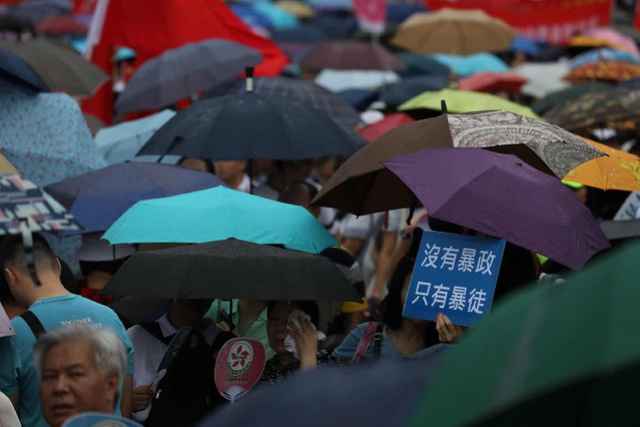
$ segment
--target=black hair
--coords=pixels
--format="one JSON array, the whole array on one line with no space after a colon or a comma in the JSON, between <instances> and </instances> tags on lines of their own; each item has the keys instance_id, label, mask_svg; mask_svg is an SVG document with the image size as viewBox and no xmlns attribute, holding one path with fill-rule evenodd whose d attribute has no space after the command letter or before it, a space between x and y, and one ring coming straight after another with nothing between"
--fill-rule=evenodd
<instances>
[{"instance_id":1,"label":"black hair","mask_svg":"<svg viewBox=\"0 0 640 427\"><path fill-rule=\"evenodd\" d=\"M310 200L312 200L316 197L318 193L318 189L312 184L304 180L299 180L292 183L280 194L279 201L287 203L291 203L295 197L298 190L303 189L309 193Z\"/></svg>"},{"instance_id":2,"label":"black hair","mask_svg":"<svg viewBox=\"0 0 640 427\"><path fill-rule=\"evenodd\" d=\"M125 257L125 258L113 260L105 261L79 261L79 264L82 275L85 277L94 271L98 271L108 273L114 275L129 257Z\"/></svg>"},{"instance_id":3,"label":"black hair","mask_svg":"<svg viewBox=\"0 0 640 427\"><path fill-rule=\"evenodd\" d=\"M528 250L507 241L503 255L502 262L494 295L494 302L497 302L513 291L520 289L538 279L539 273L539 265L533 253Z\"/></svg>"},{"instance_id":4,"label":"black hair","mask_svg":"<svg viewBox=\"0 0 640 427\"><path fill-rule=\"evenodd\" d=\"M24 245L22 236L18 235L13 235L2 238L0 241L0 263L4 269L8 264L24 264L25 258ZM33 247L32 249L34 262L40 262L44 260L54 261L56 257L46 240L40 234L33 234Z\"/></svg>"},{"instance_id":5,"label":"black hair","mask_svg":"<svg viewBox=\"0 0 640 427\"><path fill-rule=\"evenodd\" d=\"M267 309L271 310L277 303L288 304L301 311L308 315L316 328L319 328L319 307L316 301L272 301L267 304Z\"/></svg>"}]
</instances>

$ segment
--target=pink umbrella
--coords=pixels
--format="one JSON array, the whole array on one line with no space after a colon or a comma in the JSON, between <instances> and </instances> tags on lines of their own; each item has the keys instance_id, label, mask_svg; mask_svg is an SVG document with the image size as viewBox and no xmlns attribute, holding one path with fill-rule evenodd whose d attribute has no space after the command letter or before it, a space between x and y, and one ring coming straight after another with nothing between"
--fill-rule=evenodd
<instances>
[{"instance_id":1,"label":"pink umbrella","mask_svg":"<svg viewBox=\"0 0 640 427\"><path fill-rule=\"evenodd\" d=\"M490 92L490 93L501 92L518 93L528 80L524 77L512 72L487 72L474 74L470 77L460 80L459 85L459 90Z\"/></svg>"},{"instance_id":2,"label":"pink umbrella","mask_svg":"<svg viewBox=\"0 0 640 427\"><path fill-rule=\"evenodd\" d=\"M631 53L637 56L640 56L640 52L634 41L629 37L623 35L617 31L607 27L600 27L587 30L582 35L607 42L612 47L619 50Z\"/></svg>"},{"instance_id":3,"label":"pink umbrella","mask_svg":"<svg viewBox=\"0 0 640 427\"><path fill-rule=\"evenodd\" d=\"M371 142L379 138L391 130L400 126L410 123L414 121L410 116L404 113L393 113L386 116L381 120L370 125L360 128L358 132L367 142Z\"/></svg>"},{"instance_id":4,"label":"pink umbrella","mask_svg":"<svg viewBox=\"0 0 640 427\"><path fill-rule=\"evenodd\" d=\"M1 303L0 304L0 337L3 337L15 335L14 331L12 327L9 319Z\"/></svg>"}]
</instances>

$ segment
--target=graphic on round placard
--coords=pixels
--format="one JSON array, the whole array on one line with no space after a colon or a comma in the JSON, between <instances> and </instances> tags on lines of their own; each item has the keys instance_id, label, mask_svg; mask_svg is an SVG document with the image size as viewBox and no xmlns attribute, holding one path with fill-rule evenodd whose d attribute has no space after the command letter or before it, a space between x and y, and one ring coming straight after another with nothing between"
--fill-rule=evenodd
<instances>
[{"instance_id":1,"label":"graphic on round placard","mask_svg":"<svg viewBox=\"0 0 640 427\"><path fill-rule=\"evenodd\" d=\"M231 346L227 360L228 365L234 376L240 375L248 369L254 359L254 350L249 342L240 340L233 343Z\"/></svg>"}]
</instances>

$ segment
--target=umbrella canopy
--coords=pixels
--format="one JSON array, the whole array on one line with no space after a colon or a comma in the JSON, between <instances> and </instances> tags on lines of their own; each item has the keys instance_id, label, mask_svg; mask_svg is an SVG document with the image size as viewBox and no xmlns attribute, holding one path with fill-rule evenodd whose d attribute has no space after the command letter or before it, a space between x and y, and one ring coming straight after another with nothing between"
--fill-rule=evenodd
<instances>
[{"instance_id":1,"label":"umbrella canopy","mask_svg":"<svg viewBox=\"0 0 640 427\"><path fill-rule=\"evenodd\" d=\"M586 140L587 143L606 155L582 164L567 174L564 179L592 187L599 188L605 190L640 191L640 157L610 147L604 144L600 144L594 141Z\"/></svg>"},{"instance_id":2,"label":"umbrella canopy","mask_svg":"<svg viewBox=\"0 0 640 427\"><path fill-rule=\"evenodd\" d=\"M379 95L378 91L374 90L360 89L349 89L338 92L337 94L342 99L349 104L359 111L363 111L367 110L369 106L373 103L378 100Z\"/></svg>"},{"instance_id":3,"label":"umbrella canopy","mask_svg":"<svg viewBox=\"0 0 640 427\"><path fill-rule=\"evenodd\" d=\"M348 133L324 113L281 96L265 96L258 93L247 92L242 94L213 98L197 102L189 108L180 112L159 130L141 150L138 155L162 155L169 154L211 160L278 159L288 160L307 159L331 155L349 155L362 143L355 133Z\"/></svg>"},{"instance_id":4,"label":"umbrella canopy","mask_svg":"<svg viewBox=\"0 0 640 427\"><path fill-rule=\"evenodd\" d=\"M274 78L259 78L254 80L254 91L267 98L274 96L281 97L312 107L329 115L332 119L346 130L351 131L360 121L358 112L337 95L310 81L276 77ZM219 87L207 93L212 96L231 95L236 94L240 95L246 92L245 82L238 81L228 85Z\"/></svg>"},{"instance_id":5,"label":"umbrella canopy","mask_svg":"<svg viewBox=\"0 0 640 427\"><path fill-rule=\"evenodd\" d=\"M23 88L28 92L48 92L49 90L46 84L30 65L21 58L11 52L4 49L0 49L0 79L16 86Z\"/></svg>"},{"instance_id":6,"label":"umbrella canopy","mask_svg":"<svg viewBox=\"0 0 640 427\"><path fill-rule=\"evenodd\" d=\"M483 53L479 53L468 56L464 56L445 54L439 54L433 55L434 59L447 66L455 74L462 77L469 76L477 73L486 72L506 72L510 69L503 61L493 54Z\"/></svg>"},{"instance_id":7,"label":"umbrella canopy","mask_svg":"<svg viewBox=\"0 0 640 427\"><path fill-rule=\"evenodd\" d=\"M597 28L592 28L583 32L583 36L604 42L607 45L615 49L630 53L637 57L640 57L640 52L634 40L631 38L624 35L612 28L606 27L601 27Z\"/></svg>"},{"instance_id":8,"label":"umbrella canopy","mask_svg":"<svg viewBox=\"0 0 640 427\"><path fill-rule=\"evenodd\" d=\"M440 11L429 13L416 13L401 25L392 41L394 45L416 53L438 53L467 54L491 51L503 51L509 48L516 32L506 23L490 16L480 10L466 10L444 9Z\"/></svg>"},{"instance_id":9,"label":"umbrella canopy","mask_svg":"<svg viewBox=\"0 0 640 427\"><path fill-rule=\"evenodd\" d=\"M442 360L441 368L426 392L411 425L416 426L438 425L443 427L464 426L507 426L572 425L587 426L606 425L629 426L636 422L635 393L640 362L640 346L636 340L629 340L628 336L634 336L640 315L635 307L640 295L640 288L628 277L636 277L640 272L637 256L639 246L631 245L588 269L571 277L568 283L559 287L533 286L501 305Z\"/></svg>"},{"instance_id":10,"label":"umbrella canopy","mask_svg":"<svg viewBox=\"0 0 640 427\"><path fill-rule=\"evenodd\" d=\"M441 100L446 101L447 110L454 113L463 113L492 110L500 110L507 111L529 117L536 118L536 114L527 107L514 103L503 98L481 92L465 91L450 89L446 89L436 92L426 92L408 101L400 106L400 110L405 111L415 109L422 109L441 110Z\"/></svg>"},{"instance_id":11,"label":"umbrella canopy","mask_svg":"<svg viewBox=\"0 0 640 427\"><path fill-rule=\"evenodd\" d=\"M449 82L448 76L438 75L433 76L405 78L394 84L383 86L380 92L380 100L384 102L388 108L394 108L422 93L426 91L433 91L442 89L448 86Z\"/></svg>"},{"instance_id":12,"label":"umbrella canopy","mask_svg":"<svg viewBox=\"0 0 640 427\"><path fill-rule=\"evenodd\" d=\"M297 27L299 24L297 17L293 14L268 1L259 1L253 3L252 7L259 13L266 17L269 21L273 29L288 29Z\"/></svg>"},{"instance_id":13,"label":"umbrella canopy","mask_svg":"<svg viewBox=\"0 0 640 427\"><path fill-rule=\"evenodd\" d=\"M326 34L319 29L309 25L302 25L295 28L286 30L274 31L271 34L272 39L276 41L280 44L287 43L296 43L305 45L328 40Z\"/></svg>"},{"instance_id":14,"label":"umbrella canopy","mask_svg":"<svg viewBox=\"0 0 640 427\"><path fill-rule=\"evenodd\" d=\"M221 187L169 197L138 202L123 215L109 228L104 236L111 244L134 243L197 243L234 238L261 244L281 244L291 249L313 253L317 253L335 244L335 240L315 218L303 207L278 202Z\"/></svg>"},{"instance_id":15,"label":"umbrella canopy","mask_svg":"<svg viewBox=\"0 0 640 427\"><path fill-rule=\"evenodd\" d=\"M113 164L125 162L134 158L138 152L153 135L154 133L175 116L176 112L169 110L165 110L155 114L141 119L129 121L110 127L100 129L95 136L95 144L100 152L108 163Z\"/></svg>"},{"instance_id":16,"label":"umbrella canopy","mask_svg":"<svg viewBox=\"0 0 640 427\"><path fill-rule=\"evenodd\" d=\"M563 79L571 69L567 61L560 61L549 63L526 63L513 68L512 71L528 80L527 84L523 86L522 93L538 98L541 98L553 92L561 90L571 86L568 82Z\"/></svg>"},{"instance_id":17,"label":"umbrella canopy","mask_svg":"<svg viewBox=\"0 0 640 427\"><path fill-rule=\"evenodd\" d=\"M399 59L404 62L406 69L400 73L404 76L444 75L448 77L451 73L450 68L446 65L427 55L424 55L407 52L403 52L398 54Z\"/></svg>"},{"instance_id":18,"label":"umbrella canopy","mask_svg":"<svg viewBox=\"0 0 640 427\"><path fill-rule=\"evenodd\" d=\"M593 50L580 54L570 61L570 67L573 69L584 65L591 64L603 61L626 62L634 64L640 64L640 57L634 55L630 53L608 48L602 48Z\"/></svg>"},{"instance_id":19,"label":"umbrella canopy","mask_svg":"<svg viewBox=\"0 0 640 427\"><path fill-rule=\"evenodd\" d=\"M116 110L120 113L125 113L163 108L236 77L247 67L257 65L262 59L262 55L256 50L236 42L219 39L211 39L200 42L188 44L178 48L169 50L157 57L146 62L137 70L116 102Z\"/></svg>"},{"instance_id":20,"label":"umbrella canopy","mask_svg":"<svg viewBox=\"0 0 640 427\"><path fill-rule=\"evenodd\" d=\"M613 61L602 61L595 63L591 63L580 66L572 70L564 79L574 83L593 80L600 80L618 82L633 79L640 77L640 65L633 64L625 62Z\"/></svg>"},{"instance_id":21,"label":"umbrella canopy","mask_svg":"<svg viewBox=\"0 0 640 427\"><path fill-rule=\"evenodd\" d=\"M64 16L50 16L37 23L36 28L39 34L44 34L56 37L67 36L86 37L88 30L88 25L80 20L82 19L72 15L68 15Z\"/></svg>"},{"instance_id":22,"label":"umbrella canopy","mask_svg":"<svg viewBox=\"0 0 640 427\"><path fill-rule=\"evenodd\" d=\"M480 149L428 149L410 154L398 156L384 162L385 167L391 170L417 197L432 217L467 227L488 235L505 239L520 246L545 255L560 263L575 269L581 268L593 255L610 246L608 241L588 209L557 178L549 176L527 165L515 156L496 153ZM531 200L535 200L536 207L532 209Z\"/></svg>"},{"instance_id":23,"label":"umbrella canopy","mask_svg":"<svg viewBox=\"0 0 640 427\"><path fill-rule=\"evenodd\" d=\"M459 81L458 86L459 90L486 92L500 92L519 93L523 86L527 83L527 79L517 74L510 72L503 73L479 73L463 79Z\"/></svg>"},{"instance_id":24,"label":"umbrella canopy","mask_svg":"<svg viewBox=\"0 0 640 427\"><path fill-rule=\"evenodd\" d=\"M78 231L79 227L63 206L31 181L24 179L18 175L2 175L0 179L0 211L2 215L0 221L0 236L18 234L22 233L21 221L25 221L29 231L33 233L42 232Z\"/></svg>"},{"instance_id":25,"label":"umbrella canopy","mask_svg":"<svg viewBox=\"0 0 640 427\"><path fill-rule=\"evenodd\" d=\"M637 127L640 108L640 89L632 90L624 88L616 88L606 91L600 91L586 94L576 98L572 101L557 106L546 113L543 117L548 121L562 127L575 132L582 132L596 128L629 129L629 127Z\"/></svg>"},{"instance_id":26,"label":"umbrella canopy","mask_svg":"<svg viewBox=\"0 0 640 427\"><path fill-rule=\"evenodd\" d=\"M360 297L345 275L335 264L325 257L232 239L157 251L138 251L121 267L105 289L106 293L116 296L134 296L179 299L217 298L225 299L246 298L268 301L275 300L348 300Z\"/></svg>"},{"instance_id":27,"label":"umbrella canopy","mask_svg":"<svg viewBox=\"0 0 640 427\"><path fill-rule=\"evenodd\" d=\"M535 102L532 106L532 110L538 114L544 114L555 107L572 101L588 93L611 90L613 86L602 82L589 82L568 87L568 88L552 92L547 95L543 98Z\"/></svg>"},{"instance_id":28,"label":"umbrella canopy","mask_svg":"<svg viewBox=\"0 0 640 427\"><path fill-rule=\"evenodd\" d=\"M70 95L82 97L91 95L104 83L108 80L108 76L98 68L72 49L42 38L35 38L25 41L0 40L0 48L11 52L23 59L41 78L50 90L65 92Z\"/></svg>"},{"instance_id":29,"label":"umbrella canopy","mask_svg":"<svg viewBox=\"0 0 640 427\"><path fill-rule=\"evenodd\" d=\"M415 122L393 129L377 140L366 145L344 162L334 175L324 186L314 201L316 205L333 207L359 215L407 207L416 206L415 197L397 177L386 169L383 163L395 156L413 153L425 148L485 148L493 151L516 155L522 160L537 169L552 175L562 177L581 164L603 155L579 137L547 123L506 112L489 112L458 115L441 115L435 118Z\"/></svg>"},{"instance_id":30,"label":"umbrella canopy","mask_svg":"<svg viewBox=\"0 0 640 427\"><path fill-rule=\"evenodd\" d=\"M278 0L275 4L281 9L298 18L303 19L308 19L313 17L314 13L313 9L308 5L302 2L294 0Z\"/></svg>"},{"instance_id":31,"label":"umbrella canopy","mask_svg":"<svg viewBox=\"0 0 640 427\"><path fill-rule=\"evenodd\" d=\"M93 144L84 118L76 101L64 94L41 94L37 96L31 96L16 91L3 94L0 98L0 136L0 148L9 161L27 178L42 186L57 182L69 177L81 174L107 165Z\"/></svg>"},{"instance_id":32,"label":"umbrella canopy","mask_svg":"<svg viewBox=\"0 0 640 427\"><path fill-rule=\"evenodd\" d=\"M69 209L86 233L106 230L126 211L136 203L142 200L164 197L200 190L220 185L221 181L212 174L194 171L179 167L154 163L138 163L134 162L114 165L78 176L46 187L47 191Z\"/></svg>"},{"instance_id":33,"label":"umbrella canopy","mask_svg":"<svg viewBox=\"0 0 640 427\"><path fill-rule=\"evenodd\" d=\"M377 70L398 71L403 70L405 66L403 62L379 44L374 42L366 42L348 41L325 42L321 42L308 52L302 60L300 64L303 69L310 72L319 72L324 69L353 70Z\"/></svg>"},{"instance_id":34,"label":"umbrella canopy","mask_svg":"<svg viewBox=\"0 0 640 427\"><path fill-rule=\"evenodd\" d=\"M333 92L340 92L348 90L365 90L369 91L380 87L387 84L391 84L399 81L400 79L396 73L389 71L363 70L340 70L324 69L315 79L316 84Z\"/></svg>"},{"instance_id":35,"label":"umbrella canopy","mask_svg":"<svg viewBox=\"0 0 640 427\"><path fill-rule=\"evenodd\" d=\"M414 120L408 115L404 113L391 113L379 121L370 125L360 128L358 132L366 141L371 142L381 137L391 130L408 123L412 123Z\"/></svg>"}]
</instances>

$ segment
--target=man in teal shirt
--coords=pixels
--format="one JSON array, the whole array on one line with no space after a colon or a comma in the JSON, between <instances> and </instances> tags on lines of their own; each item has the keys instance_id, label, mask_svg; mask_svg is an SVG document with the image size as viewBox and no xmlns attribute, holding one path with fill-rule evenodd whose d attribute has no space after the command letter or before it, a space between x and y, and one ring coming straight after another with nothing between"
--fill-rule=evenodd
<instances>
[{"instance_id":1,"label":"man in teal shirt","mask_svg":"<svg viewBox=\"0 0 640 427\"><path fill-rule=\"evenodd\" d=\"M125 416L129 416L131 409L131 376L133 372L133 349L124 327L114 312L107 307L66 291L60 280L60 263L42 238L35 235L33 251L34 264L30 270L27 266L21 237L4 237L0 244L0 255L6 280L13 295L18 302L29 307L46 332L72 323L82 323L98 327L109 328L120 337L128 353L128 374L122 387L121 411ZM10 338L14 357L13 363L1 363L0 368L0 389L11 397L17 405L19 416L24 427L47 427L41 412L38 377L33 362L33 348L36 338L32 329L22 317L16 317L11 321L16 335Z\"/></svg>"}]
</instances>

